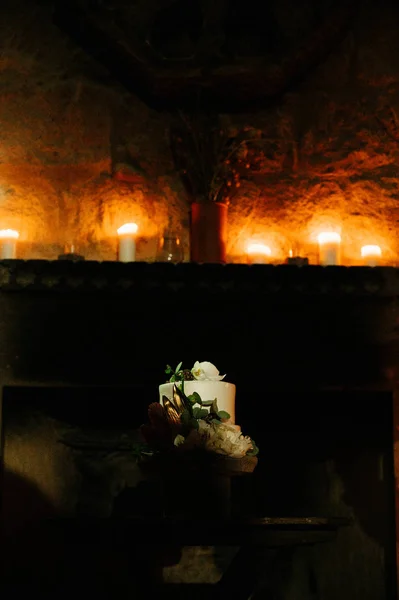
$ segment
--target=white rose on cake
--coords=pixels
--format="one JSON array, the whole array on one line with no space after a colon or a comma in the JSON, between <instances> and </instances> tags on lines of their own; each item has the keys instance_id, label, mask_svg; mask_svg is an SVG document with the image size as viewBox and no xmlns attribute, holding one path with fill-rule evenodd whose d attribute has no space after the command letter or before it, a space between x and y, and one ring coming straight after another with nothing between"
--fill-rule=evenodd
<instances>
[{"instance_id":1,"label":"white rose on cake","mask_svg":"<svg viewBox=\"0 0 399 600\"><path fill-rule=\"evenodd\" d=\"M192 374L196 380L207 381L221 381L226 375L220 375L218 369L211 363L206 361L204 362L200 362L196 361L191 371Z\"/></svg>"}]
</instances>

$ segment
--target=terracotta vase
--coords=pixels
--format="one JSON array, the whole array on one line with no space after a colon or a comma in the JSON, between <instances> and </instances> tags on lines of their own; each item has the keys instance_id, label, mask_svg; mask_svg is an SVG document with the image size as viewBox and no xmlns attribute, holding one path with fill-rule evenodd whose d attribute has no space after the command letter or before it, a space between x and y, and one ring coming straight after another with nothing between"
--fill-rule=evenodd
<instances>
[{"instance_id":1,"label":"terracotta vase","mask_svg":"<svg viewBox=\"0 0 399 600\"><path fill-rule=\"evenodd\" d=\"M207 202L196 202L191 205L190 234L190 258L192 262L205 263L226 263L227 225L227 214L228 208L226 204L218 203L209 201Z\"/></svg>"}]
</instances>

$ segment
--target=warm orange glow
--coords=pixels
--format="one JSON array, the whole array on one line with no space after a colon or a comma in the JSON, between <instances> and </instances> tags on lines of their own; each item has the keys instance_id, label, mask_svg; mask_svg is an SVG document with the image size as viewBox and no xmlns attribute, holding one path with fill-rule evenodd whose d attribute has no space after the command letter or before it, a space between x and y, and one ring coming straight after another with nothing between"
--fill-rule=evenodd
<instances>
[{"instance_id":1,"label":"warm orange glow","mask_svg":"<svg viewBox=\"0 0 399 600\"><path fill-rule=\"evenodd\" d=\"M293 256L293 251L291 248L289 251L289 257L292 258Z\"/></svg>"},{"instance_id":2,"label":"warm orange glow","mask_svg":"<svg viewBox=\"0 0 399 600\"><path fill-rule=\"evenodd\" d=\"M263 244L254 243L250 243L247 247L247 254L252 255L256 255L271 256L271 248Z\"/></svg>"},{"instance_id":3,"label":"warm orange glow","mask_svg":"<svg viewBox=\"0 0 399 600\"><path fill-rule=\"evenodd\" d=\"M4 230L0 230L0 239L18 239L19 237L19 232L14 230L8 229Z\"/></svg>"},{"instance_id":4,"label":"warm orange glow","mask_svg":"<svg viewBox=\"0 0 399 600\"><path fill-rule=\"evenodd\" d=\"M137 233L138 229L138 228L137 224L133 223L127 223L118 228L117 232L119 236L128 235L133 235Z\"/></svg>"},{"instance_id":5,"label":"warm orange glow","mask_svg":"<svg viewBox=\"0 0 399 600\"><path fill-rule=\"evenodd\" d=\"M318 235L318 241L320 245L327 244L335 243L339 243L341 242L341 238L339 234L335 232L323 232Z\"/></svg>"},{"instance_id":6,"label":"warm orange glow","mask_svg":"<svg viewBox=\"0 0 399 600\"><path fill-rule=\"evenodd\" d=\"M361 255L363 258L370 257L381 257L382 253L381 248L377 245L366 245L361 248Z\"/></svg>"}]
</instances>

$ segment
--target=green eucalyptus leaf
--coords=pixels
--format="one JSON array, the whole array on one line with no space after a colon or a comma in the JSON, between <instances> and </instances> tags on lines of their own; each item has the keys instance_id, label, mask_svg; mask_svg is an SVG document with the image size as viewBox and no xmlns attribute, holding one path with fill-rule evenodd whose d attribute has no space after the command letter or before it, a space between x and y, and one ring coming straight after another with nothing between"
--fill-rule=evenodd
<instances>
[{"instance_id":1,"label":"green eucalyptus leaf","mask_svg":"<svg viewBox=\"0 0 399 600\"><path fill-rule=\"evenodd\" d=\"M202 408L197 407L193 409L193 414L194 418L199 419L201 419L207 416L208 415L208 411L207 410Z\"/></svg>"},{"instance_id":2,"label":"green eucalyptus leaf","mask_svg":"<svg viewBox=\"0 0 399 600\"><path fill-rule=\"evenodd\" d=\"M227 420L230 419L230 414L227 412L223 410L217 412L218 417L223 420Z\"/></svg>"},{"instance_id":3,"label":"green eucalyptus leaf","mask_svg":"<svg viewBox=\"0 0 399 600\"><path fill-rule=\"evenodd\" d=\"M193 392L192 397L195 398L196 403L200 404L201 406L203 403L203 402L200 395L199 396L198 392Z\"/></svg>"},{"instance_id":4,"label":"green eucalyptus leaf","mask_svg":"<svg viewBox=\"0 0 399 600\"><path fill-rule=\"evenodd\" d=\"M218 411L217 398L215 398L212 402L210 411L213 413L218 414L219 410Z\"/></svg>"},{"instance_id":5,"label":"green eucalyptus leaf","mask_svg":"<svg viewBox=\"0 0 399 600\"><path fill-rule=\"evenodd\" d=\"M176 368L175 371L175 373L178 373L180 371L182 364L182 362L180 362Z\"/></svg>"},{"instance_id":6,"label":"green eucalyptus leaf","mask_svg":"<svg viewBox=\"0 0 399 600\"><path fill-rule=\"evenodd\" d=\"M211 407L213 405L214 401L212 400L208 400L206 401L202 401L202 406L205 407Z\"/></svg>"}]
</instances>

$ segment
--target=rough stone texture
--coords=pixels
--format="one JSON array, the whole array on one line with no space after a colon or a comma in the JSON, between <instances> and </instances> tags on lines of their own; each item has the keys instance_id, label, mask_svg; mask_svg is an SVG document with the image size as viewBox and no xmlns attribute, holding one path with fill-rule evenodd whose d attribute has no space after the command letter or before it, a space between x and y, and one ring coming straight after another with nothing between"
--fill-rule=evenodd
<instances>
[{"instance_id":1,"label":"rough stone texture","mask_svg":"<svg viewBox=\"0 0 399 600\"><path fill-rule=\"evenodd\" d=\"M3 126L2 162L0 169L3 191L1 222L21 231L20 253L24 256L51 257L65 244L80 245L87 257L112 259L115 255L114 229L123 221L136 220L147 243L159 234L169 215L179 224L184 216L184 200L175 193L180 188L173 174L164 135L167 119L151 111L126 93L52 25L48 7L30 8L21 0L3 8L2 86L1 115ZM324 219L343 222L349 258L356 257L359 243L371 228L388 256L393 257L396 249L391 240L396 207L396 184L394 162L397 155L397 141L391 138L384 124L395 125L395 72L384 50L390 35L385 25L392 16L382 14L370 37L366 14L335 55L296 92L285 98L277 113L246 116L244 122L256 123L270 137L270 147L265 149L263 169L233 202L231 209L230 254L239 257L249 236L271 237L277 255L283 256L290 246L301 246ZM121 164L134 165L141 178L136 184L117 183L110 173ZM154 255L154 244L142 243L139 248L141 258L148 259ZM375 22L375 14L371 11L367 17Z\"/></svg>"},{"instance_id":2,"label":"rough stone texture","mask_svg":"<svg viewBox=\"0 0 399 600\"><path fill-rule=\"evenodd\" d=\"M1 87L0 114L2 133L0 172L0 226L21 231L20 257L55 258L65 245L74 244L88 258L113 260L116 255L115 229L124 222L134 220L139 224L138 258L149 261L155 257L155 241L170 219L176 229L183 227L183 239L187 251L187 203L172 164L167 141L168 115L152 111L118 84L97 62L87 56L52 23L50 4L35 5L25 0L8 1L1 6ZM399 157L399 124L397 116L399 96L398 41L394 26L397 9L388 3L376 8L376 0L361 5L349 34L326 61L263 113L224 117L234 125L250 125L261 129L265 139L261 154L261 167L231 200L230 214L229 261L242 261L248 239L258 239L270 245L277 260L283 260L290 248L316 259L315 238L320 229L336 228L342 231L344 263L357 263L362 243L380 243L387 263L396 262L398 251L396 236L398 185L396 164ZM271 4L274 21L283 29L286 42L305 29L304 14L313 14L312 1L298 21L289 2ZM134 175L134 182L121 181L112 176L120 172Z\"/></svg>"},{"instance_id":3,"label":"rough stone texture","mask_svg":"<svg viewBox=\"0 0 399 600\"><path fill-rule=\"evenodd\" d=\"M398 192L397 165L399 147L397 111L399 85L397 57L398 38L393 23L398 9L385 5L376 9L374 2L362 3L351 32L333 54L294 91L286 95L278 109L257 115L258 126L268 133L270 140L265 152L263 169L233 203L230 212L230 252L240 254L249 236L269 241L277 256L284 257L292 247L303 253L310 253L309 242L315 242L315 234L331 227L342 231L344 260L353 264L359 259L359 248L365 243L381 244L386 259L396 261L397 249Z\"/></svg>"},{"instance_id":4,"label":"rough stone texture","mask_svg":"<svg viewBox=\"0 0 399 600\"><path fill-rule=\"evenodd\" d=\"M116 255L115 229L128 220L137 222L140 230L138 246L141 259L152 259L155 253L154 241L168 222L168 215L178 222L184 213L184 205L173 190L173 179L164 134L166 120L129 95L51 23L51 7L19 0L1 5L1 79L0 119L2 123L2 135L0 169L0 228L16 228L20 233L19 256L55 258L65 246L73 244L88 257L114 259ZM125 166L136 165L135 183L127 183L111 176Z\"/></svg>"}]
</instances>

